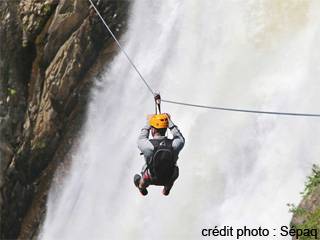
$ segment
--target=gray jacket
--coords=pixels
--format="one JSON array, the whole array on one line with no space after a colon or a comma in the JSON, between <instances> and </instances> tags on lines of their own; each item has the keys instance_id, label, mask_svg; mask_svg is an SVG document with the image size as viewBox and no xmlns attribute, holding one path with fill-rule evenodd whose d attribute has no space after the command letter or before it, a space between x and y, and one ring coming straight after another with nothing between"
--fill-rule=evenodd
<instances>
[{"instance_id":1,"label":"gray jacket","mask_svg":"<svg viewBox=\"0 0 320 240\"><path fill-rule=\"evenodd\" d=\"M142 173L143 172L145 171L147 167L147 163L150 162L152 155L153 157L154 148L153 144L149 141L149 136L151 128L151 127L148 121L145 126L142 129L139 136L137 143L138 147L143 154L145 159L145 163L142 169ZM169 121L169 126L168 126L173 136L172 146L173 150L174 158L177 162L179 152L181 151L184 146L185 142L185 140L183 136L177 126L170 120ZM168 138L165 136L155 136L154 139L163 139ZM148 176L148 177L152 177L150 174L149 169L145 172Z\"/></svg>"}]
</instances>

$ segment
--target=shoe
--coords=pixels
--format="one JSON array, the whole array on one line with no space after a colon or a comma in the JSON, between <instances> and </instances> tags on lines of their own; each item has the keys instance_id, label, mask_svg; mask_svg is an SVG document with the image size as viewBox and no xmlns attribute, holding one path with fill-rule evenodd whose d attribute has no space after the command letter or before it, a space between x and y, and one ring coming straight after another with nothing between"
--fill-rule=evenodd
<instances>
[{"instance_id":1,"label":"shoe","mask_svg":"<svg viewBox=\"0 0 320 240\"><path fill-rule=\"evenodd\" d=\"M148 193L147 189L143 189L139 188L139 185L141 177L140 175L136 174L134 177L134 182L135 186L139 189L140 193L144 196L146 196Z\"/></svg>"},{"instance_id":2,"label":"shoe","mask_svg":"<svg viewBox=\"0 0 320 240\"><path fill-rule=\"evenodd\" d=\"M171 189L166 189L166 187L164 187L162 193L164 194L162 195L168 196L170 192Z\"/></svg>"}]
</instances>

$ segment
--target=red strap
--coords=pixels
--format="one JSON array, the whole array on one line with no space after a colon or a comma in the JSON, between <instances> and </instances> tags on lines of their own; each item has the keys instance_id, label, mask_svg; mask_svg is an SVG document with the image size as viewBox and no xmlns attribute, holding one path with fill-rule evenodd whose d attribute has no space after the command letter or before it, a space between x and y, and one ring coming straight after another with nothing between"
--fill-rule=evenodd
<instances>
[{"instance_id":1,"label":"red strap","mask_svg":"<svg viewBox=\"0 0 320 240\"><path fill-rule=\"evenodd\" d=\"M149 180L152 181L154 179L149 178L146 173L144 173L144 177Z\"/></svg>"}]
</instances>

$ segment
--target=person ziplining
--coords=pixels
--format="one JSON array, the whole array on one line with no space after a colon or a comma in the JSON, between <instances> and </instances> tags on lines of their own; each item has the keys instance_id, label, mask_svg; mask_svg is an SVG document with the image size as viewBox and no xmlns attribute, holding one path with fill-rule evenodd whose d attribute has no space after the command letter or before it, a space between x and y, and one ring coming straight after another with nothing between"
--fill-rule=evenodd
<instances>
[{"instance_id":1,"label":"person ziplining","mask_svg":"<svg viewBox=\"0 0 320 240\"><path fill-rule=\"evenodd\" d=\"M169 114L149 114L147 117L147 122L141 131L137 143L140 150L144 156L145 163L142 168L141 175L137 174L134 177L134 184L139 189L140 193L144 196L148 194L147 187L150 185L157 185L164 186L162 193L166 196L169 195L171 189L175 181L179 175L179 167L176 165L179 153L184 146L185 140L177 126L173 123ZM171 132L174 139L169 139L165 136L168 128ZM150 130L153 137L153 139L149 139Z\"/></svg>"},{"instance_id":2,"label":"person ziplining","mask_svg":"<svg viewBox=\"0 0 320 240\"><path fill-rule=\"evenodd\" d=\"M160 93L156 92L155 95L155 114L147 114L147 122L141 131L137 143L138 147L144 157L145 163L142 168L141 175L137 174L134 177L134 184L143 196L148 194L147 188L150 185L164 186L162 193L166 196L169 195L171 189L175 181L179 175L179 169L177 165L178 156L185 143L185 139L177 126L172 122L170 114L165 113L161 115L161 106L160 108L161 100ZM169 139L165 136L168 128L172 132L173 139ZM149 139L150 131L153 139ZM156 113L158 108L159 114Z\"/></svg>"},{"instance_id":3,"label":"person ziplining","mask_svg":"<svg viewBox=\"0 0 320 240\"><path fill-rule=\"evenodd\" d=\"M173 123L169 114L149 114L147 117L147 122L141 131L138 140L138 147L144 156L145 163L142 168L141 175L137 174L134 177L134 184L139 189L140 193L144 196L148 194L147 186L151 185L157 185L164 186L162 194L166 196L169 194L174 182L179 176L179 169L177 165L178 156L184 145L185 140L177 126ZM169 139L165 136L168 127L172 133L173 139ZM154 139L149 139L150 130Z\"/></svg>"}]
</instances>

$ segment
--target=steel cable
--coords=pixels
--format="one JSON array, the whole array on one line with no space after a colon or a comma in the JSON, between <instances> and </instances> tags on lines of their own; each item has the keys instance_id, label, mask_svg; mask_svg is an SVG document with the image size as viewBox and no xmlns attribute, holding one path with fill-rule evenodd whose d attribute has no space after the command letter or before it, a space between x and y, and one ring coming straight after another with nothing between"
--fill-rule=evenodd
<instances>
[{"instance_id":1,"label":"steel cable","mask_svg":"<svg viewBox=\"0 0 320 240\"><path fill-rule=\"evenodd\" d=\"M268 111L264 111L250 110L240 109L226 108L210 106L192 104L174 101L169 100L161 99L162 102L187 106L200 108L204 108L217 110L232 111L241 112L252 113L265 114L284 115L295 116L316 117L320 117L320 114L299 113L278 112ZM94 5L91 0L89 0L91 4L102 21L111 35L113 37L117 44L128 59L131 64L147 87L154 97L157 95L154 92L143 77L133 62L119 42L111 30L102 17L99 12Z\"/></svg>"}]
</instances>

